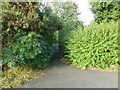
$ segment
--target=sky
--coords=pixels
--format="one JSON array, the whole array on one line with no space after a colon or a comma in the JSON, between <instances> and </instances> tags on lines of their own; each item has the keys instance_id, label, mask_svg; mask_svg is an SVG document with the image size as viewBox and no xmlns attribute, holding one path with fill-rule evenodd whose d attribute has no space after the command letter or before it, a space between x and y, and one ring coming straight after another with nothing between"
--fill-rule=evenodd
<instances>
[{"instance_id":1,"label":"sky","mask_svg":"<svg viewBox=\"0 0 120 90\"><path fill-rule=\"evenodd\" d=\"M90 9L90 7L89 0L71 0L77 3L75 4L77 4L79 8L78 8L81 14L80 16L80 20L83 21L84 26L85 25L89 25L91 21L95 20L94 19L94 15ZM45 2L51 2L54 0L42 0ZM59 1L63 1L65 0L61 0Z\"/></svg>"},{"instance_id":2,"label":"sky","mask_svg":"<svg viewBox=\"0 0 120 90\"><path fill-rule=\"evenodd\" d=\"M95 20L94 19L94 15L90 9L90 5L88 0L72 0L75 1L78 5L79 9L81 13L80 18L84 23L84 25L89 25L91 21Z\"/></svg>"}]
</instances>

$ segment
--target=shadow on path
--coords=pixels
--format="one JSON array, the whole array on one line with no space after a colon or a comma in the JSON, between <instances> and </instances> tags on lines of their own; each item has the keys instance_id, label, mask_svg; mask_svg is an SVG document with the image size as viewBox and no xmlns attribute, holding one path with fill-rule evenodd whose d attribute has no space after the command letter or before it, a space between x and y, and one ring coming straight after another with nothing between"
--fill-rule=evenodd
<instances>
[{"instance_id":1,"label":"shadow on path","mask_svg":"<svg viewBox=\"0 0 120 90\"><path fill-rule=\"evenodd\" d=\"M55 49L56 51L50 66L49 67L45 72L46 73L42 76L40 76L40 77L29 82L27 82L23 85L18 88L118 88L118 73L116 72L101 72L95 71L81 70L74 67L72 67L68 65L61 63L60 58L61 60L61 56L59 51L58 44L55 47Z\"/></svg>"},{"instance_id":2,"label":"shadow on path","mask_svg":"<svg viewBox=\"0 0 120 90\"><path fill-rule=\"evenodd\" d=\"M59 48L59 44L57 44L53 47L55 48L55 53L50 64L52 66L56 65L54 66L59 65L61 64L60 58L61 59L60 51Z\"/></svg>"}]
</instances>

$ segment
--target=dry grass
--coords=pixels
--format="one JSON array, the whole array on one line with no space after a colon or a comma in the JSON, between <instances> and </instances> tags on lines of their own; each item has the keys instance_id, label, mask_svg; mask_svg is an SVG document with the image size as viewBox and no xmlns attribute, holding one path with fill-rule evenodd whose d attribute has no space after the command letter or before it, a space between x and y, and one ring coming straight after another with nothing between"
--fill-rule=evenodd
<instances>
[{"instance_id":1,"label":"dry grass","mask_svg":"<svg viewBox=\"0 0 120 90\"><path fill-rule=\"evenodd\" d=\"M33 70L26 66L22 66L20 67L20 66L12 69L9 69L5 71L0 73L0 76L2 76L2 81L1 88L11 88L16 87L22 84L27 81L32 80L30 79L36 78L41 75L42 71L43 70Z\"/></svg>"},{"instance_id":2,"label":"dry grass","mask_svg":"<svg viewBox=\"0 0 120 90\"><path fill-rule=\"evenodd\" d=\"M87 70L100 71L105 72L103 71L108 72L118 72L118 65L111 65L110 67L105 69L97 68L89 67L85 69Z\"/></svg>"},{"instance_id":3,"label":"dry grass","mask_svg":"<svg viewBox=\"0 0 120 90\"><path fill-rule=\"evenodd\" d=\"M97 68L93 67L89 67L85 68L85 67L79 69L86 70L99 71L112 72L118 72L119 69L120 71L120 69L119 65L111 65L109 68L105 69ZM65 58L62 58L61 61L63 64L69 64L66 59L65 61ZM71 65L69 65L75 67L77 66ZM78 66L78 68L79 68L79 67Z\"/></svg>"}]
</instances>

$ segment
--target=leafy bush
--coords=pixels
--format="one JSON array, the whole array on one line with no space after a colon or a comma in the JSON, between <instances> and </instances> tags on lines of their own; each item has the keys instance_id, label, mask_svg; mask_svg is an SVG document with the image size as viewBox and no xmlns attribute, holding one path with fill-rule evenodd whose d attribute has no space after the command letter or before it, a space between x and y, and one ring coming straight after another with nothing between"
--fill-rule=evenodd
<instances>
[{"instance_id":1,"label":"leafy bush","mask_svg":"<svg viewBox=\"0 0 120 90\"><path fill-rule=\"evenodd\" d=\"M52 49L49 49L52 47L48 46L47 45L44 41L39 39L40 37L40 35L34 32L29 32L27 35L26 32L19 32L19 34L17 34L16 38L11 47L12 48L3 48L3 51L2 58L3 56L2 60L3 58L2 62L3 66L5 64L7 64L8 67L13 67L19 64L28 64L32 66L42 68L40 67L45 67L48 63L50 59L50 57L52 53L52 51L51 51Z\"/></svg>"},{"instance_id":2,"label":"leafy bush","mask_svg":"<svg viewBox=\"0 0 120 90\"><path fill-rule=\"evenodd\" d=\"M84 30L78 29L72 32L67 41L65 45L65 57L66 57L68 62L73 65L78 67L79 68L93 67L106 68L110 67L110 65L118 64L118 39L117 41L118 33L118 27L117 23L113 22L109 22L111 23L105 23L97 24L93 23L90 27L85 27L85 29Z\"/></svg>"},{"instance_id":3,"label":"leafy bush","mask_svg":"<svg viewBox=\"0 0 120 90\"><path fill-rule=\"evenodd\" d=\"M3 1L2 8L2 30L3 42L2 40L3 44L3 47L9 47L10 43L11 45L14 38L15 40L15 37L14 37L16 33L20 30L28 32L31 31L36 31L40 32L41 30L41 26L40 28L41 22L39 18L39 16L37 12L39 9L38 10L39 6L38 3L34 2L36 3L32 3L26 2L25 3L21 2L18 4L15 2L10 2L4 3Z\"/></svg>"},{"instance_id":4,"label":"leafy bush","mask_svg":"<svg viewBox=\"0 0 120 90\"><path fill-rule=\"evenodd\" d=\"M13 67L20 64L28 64L32 66L33 67L39 67L41 68L46 66L50 60L51 57L53 53L53 44L55 43L56 35L55 37L55 32L56 30L60 30L62 27L62 23L60 19L53 13L51 7L46 6L40 2L41 3L35 2L17 2L19 3L13 2L3 2L2 5L2 34L3 38L2 43L2 52L3 50L2 57L3 57L1 62L3 66L3 69L5 66L12 67Z\"/></svg>"},{"instance_id":5,"label":"leafy bush","mask_svg":"<svg viewBox=\"0 0 120 90\"><path fill-rule=\"evenodd\" d=\"M59 42L61 53L65 54L64 53L64 51L65 47L63 46L66 46L66 41L67 43L68 38L71 34L71 31L75 29L75 28L79 28L83 29L83 23L81 21L77 20L73 21L75 20L70 20L72 21L65 21L63 26L64 26L62 30L59 31Z\"/></svg>"}]
</instances>

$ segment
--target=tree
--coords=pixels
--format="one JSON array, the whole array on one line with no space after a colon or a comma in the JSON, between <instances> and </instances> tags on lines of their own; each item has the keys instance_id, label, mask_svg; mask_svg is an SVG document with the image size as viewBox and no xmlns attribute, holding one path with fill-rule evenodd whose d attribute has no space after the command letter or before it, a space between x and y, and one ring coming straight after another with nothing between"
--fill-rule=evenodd
<instances>
[{"instance_id":1,"label":"tree","mask_svg":"<svg viewBox=\"0 0 120 90\"><path fill-rule=\"evenodd\" d=\"M60 2L59 0L57 1L56 1L52 3L53 7L54 14L55 12L56 14L56 15L60 17L63 21L63 28L59 33L59 47L61 51L62 52L63 52L65 48L64 47L67 40L72 30L75 30L75 28L82 27L83 27L83 23L79 20L79 17L80 13L78 9L78 5L74 2L71 0L67 0L63 2Z\"/></svg>"},{"instance_id":2,"label":"tree","mask_svg":"<svg viewBox=\"0 0 120 90\"><path fill-rule=\"evenodd\" d=\"M65 20L78 19L78 17L80 14L80 12L78 10L78 5L74 2L70 1L72 0L68 0L64 2L53 2L53 9L56 14L61 17Z\"/></svg>"},{"instance_id":3,"label":"tree","mask_svg":"<svg viewBox=\"0 0 120 90\"><path fill-rule=\"evenodd\" d=\"M105 21L109 22L110 21L112 20L117 21L120 17L119 10L120 12L119 3L120 2L114 2L110 1L108 2L91 2L92 9L91 7L91 9L95 15L95 21L99 23Z\"/></svg>"},{"instance_id":4,"label":"tree","mask_svg":"<svg viewBox=\"0 0 120 90\"><path fill-rule=\"evenodd\" d=\"M54 13L56 13L56 15L60 17L63 21L64 25L64 28L67 28L67 30L72 30L70 29L77 28L79 26L83 26L83 24L79 19L80 13L78 9L78 5L74 2L71 0L67 0L63 2L60 2L59 0L52 3Z\"/></svg>"},{"instance_id":5,"label":"tree","mask_svg":"<svg viewBox=\"0 0 120 90\"><path fill-rule=\"evenodd\" d=\"M58 17L54 14L51 8L52 7L45 6L40 2L41 3L33 2L18 2L20 3L12 2L3 2L2 7L2 34L3 38L2 43L2 51L5 53L2 53L2 61L0 61L0 65L4 65L3 68L6 67L12 67L20 64L28 64L28 63L33 66L44 67L45 67L53 53L53 46L55 37L54 34L55 31L60 29L62 26L61 22Z\"/></svg>"},{"instance_id":6,"label":"tree","mask_svg":"<svg viewBox=\"0 0 120 90\"><path fill-rule=\"evenodd\" d=\"M80 12L78 10L78 5L74 2L73 2L70 0L68 2L68 0L64 2L53 2L52 6L53 4L53 9L56 14L61 17L66 21L71 20L77 20L79 15L80 15Z\"/></svg>"},{"instance_id":7,"label":"tree","mask_svg":"<svg viewBox=\"0 0 120 90\"><path fill-rule=\"evenodd\" d=\"M53 12L51 8L51 7L46 6L40 2L40 4L36 2L27 2L25 3L21 2L20 1L18 5L16 2L7 2L9 3L4 3L2 6L3 10L2 11L2 34L4 39L3 40L3 46L9 46L14 40L16 36L16 35L20 30L23 31L27 32L27 33L31 31L34 31L38 33L43 37L42 39L47 37L47 41L49 37L49 36L54 35L52 34L56 31L54 30L59 30L62 26L62 25L59 19ZM44 8L41 8L42 7ZM40 11L41 10L43 11Z\"/></svg>"}]
</instances>

